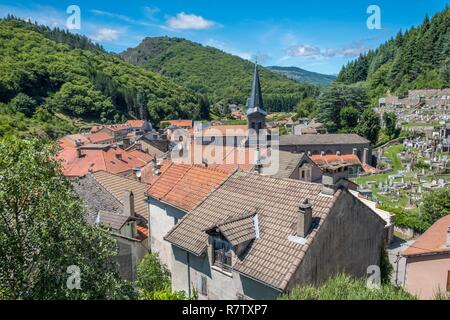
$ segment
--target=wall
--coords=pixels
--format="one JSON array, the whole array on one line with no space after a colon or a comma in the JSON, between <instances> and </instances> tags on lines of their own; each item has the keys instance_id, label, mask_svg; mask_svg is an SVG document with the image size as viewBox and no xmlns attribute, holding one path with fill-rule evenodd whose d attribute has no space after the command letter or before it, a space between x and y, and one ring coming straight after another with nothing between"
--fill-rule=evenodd
<instances>
[{"instance_id":1,"label":"wall","mask_svg":"<svg viewBox=\"0 0 450 320\"><path fill-rule=\"evenodd\" d=\"M282 151L297 153L306 153L311 152L311 154L320 154L323 150L327 154L336 154L339 150L341 154L352 154L354 148L356 148L358 157L362 161L364 151L365 147L369 149L368 160L369 158L369 164L371 164L372 158L372 152L369 144L337 144L333 145L280 145L279 148Z\"/></svg>"},{"instance_id":2,"label":"wall","mask_svg":"<svg viewBox=\"0 0 450 320\"><path fill-rule=\"evenodd\" d=\"M436 293L439 289L443 292L446 292L447 288L447 281L448 273L450 270L450 253L445 254L440 254L436 255L407 258L406 265L405 285L405 289L409 292L416 295L421 299L433 299Z\"/></svg>"},{"instance_id":3,"label":"wall","mask_svg":"<svg viewBox=\"0 0 450 320\"><path fill-rule=\"evenodd\" d=\"M344 272L359 277L367 275L367 267L374 265L379 265L381 253L384 243L384 221L367 207L347 191L342 191L342 195L336 202L329 215L322 225L296 273L289 284L288 289L305 284L320 284L338 273Z\"/></svg>"},{"instance_id":4,"label":"wall","mask_svg":"<svg viewBox=\"0 0 450 320\"><path fill-rule=\"evenodd\" d=\"M173 259L172 286L173 290L178 291L182 290L189 294L189 282L191 294L195 288L199 295L199 300L237 300L239 296L243 296L249 299L266 300L272 300L277 298L279 292L261 283L244 276L234 271L228 273L220 271L215 267L211 268L209 261L206 254L198 257L183 250L173 245ZM202 275L207 277L207 297L200 294L199 282Z\"/></svg>"},{"instance_id":5,"label":"wall","mask_svg":"<svg viewBox=\"0 0 450 320\"><path fill-rule=\"evenodd\" d=\"M133 240L118 236L113 235L117 242L118 246L118 254L115 258L119 265L119 272L122 278L127 280L132 281L136 280L136 268L138 264L148 252L147 248L141 243Z\"/></svg>"},{"instance_id":6,"label":"wall","mask_svg":"<svg viewBox=\"0 0 450 320\"><path fill-rule=\"evenodd\" d=\"M149 224L150 244L152 252L159 254L161 262L165 264L171 271L172 255L171 244L164 240L164 238L167 234L178 222L186 213L169 205L163 203L153 198L149 198Z\"/></svg>"}]
</instances>

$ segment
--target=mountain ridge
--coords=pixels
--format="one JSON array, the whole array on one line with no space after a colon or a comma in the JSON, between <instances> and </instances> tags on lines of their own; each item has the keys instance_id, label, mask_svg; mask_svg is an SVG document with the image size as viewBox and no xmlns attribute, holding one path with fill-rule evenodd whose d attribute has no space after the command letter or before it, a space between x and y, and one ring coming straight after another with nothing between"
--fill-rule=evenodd
<instances>
[{"instance_id":1,"label":"mountain ridge","mask_svg":"<svg viewBox=\"0 0 450 320\"><path fill-rule=\"evenodd\" d=\"M336 80L336 76L332 75L324 74L311 71L301 68L293 66L288 67L278 66L268 66L267 68L273 71L277 72L286 76L294 80L302 83L306 83L316 85L327 85Z\"/></svg>"},{"instance_id":2,"label":"mountain ridge","mask_svg":"<svg viewBox=\"0 0 450 320\"><path fill-rule=\"evenodd\" d=\"M244 104L249 95L254 67L252 62L210 46L205 46L186 39L166 37L146 37L136 48L130 48L118 54L127 62L150 69L172 79L177 83L186 87L200 94L206 94L214 104L221 101ZM261 82L265 103L269 111L293 110L298 101L310 96L317 96L319 89L315 86L298 83L272 71L260 66Z\"/></svg>"}]
</instances>

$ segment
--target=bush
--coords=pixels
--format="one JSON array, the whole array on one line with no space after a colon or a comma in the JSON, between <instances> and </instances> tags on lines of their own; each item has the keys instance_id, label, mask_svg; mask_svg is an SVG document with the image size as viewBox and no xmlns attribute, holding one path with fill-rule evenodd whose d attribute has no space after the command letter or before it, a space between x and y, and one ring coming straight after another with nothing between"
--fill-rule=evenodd
<instances>
[{"instance_id":1,"label":"bush","mask_svg":"<svg viewBox=\"0 0 450 320\"><path fill-rule=\"evenodd\" d=\"M372 289L367 286L365 279L357 279L344 274L340 274L335 277L330 279L319 287L315 287L310 285L294 288L290 293L282 295L279 299L282 300L415 300L416 298L402 289L389 284L383 284L380 289Z\"/></svg>"}]
</instances>

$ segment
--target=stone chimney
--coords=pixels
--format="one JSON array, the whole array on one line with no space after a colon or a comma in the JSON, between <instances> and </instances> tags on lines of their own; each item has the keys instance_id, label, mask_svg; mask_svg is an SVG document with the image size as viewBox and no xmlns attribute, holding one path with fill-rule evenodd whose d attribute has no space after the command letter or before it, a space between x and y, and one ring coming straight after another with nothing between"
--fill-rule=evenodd
<instances>
[{"instance_id":1,"label":"stone chimney","mask_svg":"<svg viewBox=\"0 0 450 320\"><path fill-rule=\"evenodd\" d=\"M126 191L124 192L123 205L123 214L129 217L133 217L135 216L134 199L134 195L132 191Z\"/></svg>"},{"instance_id":2,"label":"stone chimney","mask_svg":"<svg viewBox=\"0 0 450 320\"><path fill-rule=\"evenodd\" d=\"M322 174L322 188L321 193L325 195L333 196L337 190L341 187L348 188L348 171L341 171L325 170Z\"/></svg>"},{"instance_id":3,"label":"stone chimney","mask_svg":"<svg viewBox=\"0 0 450 320\"><path fill-rule=\"evenodd\" d=\"M363 154L363 158L362 160L363 164L369 164L369 150L368 148L364 148Z\"/></svg>"},{"instance_id":4,"label":"stone chimney","mask_svg":"<svg viewBox=\"0 0 450 320\"><path fill-rule=\"evenodd\" d=\"M311 227L312 221L312 205L310 204L308 199L305 199L299 206L298 210L297 223L297 234L295 234L299 237L305 238L308 234Z\"/></svg>"}]
</instances>

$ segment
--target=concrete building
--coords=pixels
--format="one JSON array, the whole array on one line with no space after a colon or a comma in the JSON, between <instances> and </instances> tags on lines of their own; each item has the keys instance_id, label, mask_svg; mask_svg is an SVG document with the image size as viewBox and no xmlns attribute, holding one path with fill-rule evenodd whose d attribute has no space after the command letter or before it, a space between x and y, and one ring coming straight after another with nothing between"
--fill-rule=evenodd
<instances>
[{"instance_id":1,"label":"concrete building","mask_svg":"<svg viewBox=\"0 0 450 320\"><path fill-rule=\"evenodd\" d=\"M338 184L324 188L319 184L309 183L288 179L278 179L241 171L237 171L174 227L165 238L172 246L172 290L183 290L189 294L196 290L200 299L276 299L280 293L291 291L294 287L309 284L320 284L337 273L344 272L358 277L365 276L369 266L378 265L383 247L385 222L357 198Z\"/></svg>"},{"instance_id":2,"label":"concrete building","mask_svg":"<svg viewBox=\"0 0 450 320\"><path fill-rule=\"evenodd\" d=\"M305 153L309 155L319 155L323 154L327 155L346 154L356 154L362 163L372 165L374 162L370 145L370 141L356 134L319 134L317 135L302 135L298 136L294 135L290 135L280 136L280 141L279 146L280 150L296 153Z\"/></svg>"},{"instance_id":3,"label":"concrete building","mask_svg":"<svg viewBox=\"0 0 450 320\"><path fill-rule=\"evenodd\" d=\"M450 293L450 215L442 218L438 221L401 254L406 258L405 286L406 290L422 299L433 299L438 292L446 294Z\"/></svg>"}]
</instances>

